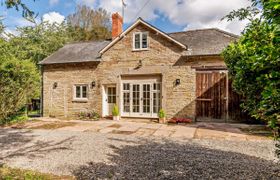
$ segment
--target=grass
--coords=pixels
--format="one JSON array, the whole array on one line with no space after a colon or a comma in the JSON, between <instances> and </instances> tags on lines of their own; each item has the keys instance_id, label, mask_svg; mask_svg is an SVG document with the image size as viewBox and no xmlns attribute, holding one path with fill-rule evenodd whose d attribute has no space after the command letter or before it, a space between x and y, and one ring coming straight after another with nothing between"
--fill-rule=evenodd
<instances>
[{"instance_id":1,"label":"grass","mask_svg":"<svg viewBox=\"0 0 280 180\"><path fill-rule=\"evenodd\" d=\"M4 126L16 124L21 124L25 123L28 119L28 118L25 114L22 114L18 115L14 115L5 120L0 121L0 126Z\"/></svg>"},{"instance_id":2,"label":"grass","mask_svg":"<svg viewBox=\"0 0 280 180\"><path fill-rule=\"evenodd\" d=\"M36 172L38 171L27 170L15 168L12 168L4 166L0 167L0 179L3 180L70 180L74 179L73 177L69 176L59 176L51 174Z\"/></svg>"}]
</instances>

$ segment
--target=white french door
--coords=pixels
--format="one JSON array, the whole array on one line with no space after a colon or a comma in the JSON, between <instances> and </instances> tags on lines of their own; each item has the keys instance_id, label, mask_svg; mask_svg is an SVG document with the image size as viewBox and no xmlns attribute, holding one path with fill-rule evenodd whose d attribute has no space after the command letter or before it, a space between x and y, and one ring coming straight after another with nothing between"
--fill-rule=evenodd
<instances>
[{"instance_id":1,"label":"white french door","mask_svg":"<svg viewBox=\"0 0 280 180\"><path fill-rule=\"evenodd\" d=\"M122 116L139 117L152 117L157 118L158 116L158 112L161 106L161 85L159 82L149 81L139 81L141 82L133 81L126 81L122 83Z\"/></svg>"}]
</instances>

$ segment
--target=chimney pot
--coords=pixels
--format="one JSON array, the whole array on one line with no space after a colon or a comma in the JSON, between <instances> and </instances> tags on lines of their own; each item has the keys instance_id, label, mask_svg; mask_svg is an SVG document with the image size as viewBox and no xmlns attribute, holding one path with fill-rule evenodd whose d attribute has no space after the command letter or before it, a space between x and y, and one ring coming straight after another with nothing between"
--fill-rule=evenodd
<instances>
[{"instance_id":1,"label":"chimney pot","mask_svg":"<svg viewBox=\"0 0 280 180\"><path fill-rule=\"evenodd\" d=\"M122 28L123 24L123 20L122 16L117 13L113 13L112 16L112 39L114 39L120 35L122 33L123 29L122 30L123 26Z\"/></svg>"}]
</instances>

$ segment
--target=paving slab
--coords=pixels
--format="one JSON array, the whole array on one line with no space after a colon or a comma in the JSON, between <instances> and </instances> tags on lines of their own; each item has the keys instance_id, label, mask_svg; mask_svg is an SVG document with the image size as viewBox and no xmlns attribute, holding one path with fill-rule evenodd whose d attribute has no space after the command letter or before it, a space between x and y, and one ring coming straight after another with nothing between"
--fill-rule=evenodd
<instances>
[{"instance_id":1,"label":"paving slab","mask_svg":"<svg viewBox=\"0 0 280 180\"><path fill-rule=\"evenodd\" d=\"M92 126L90 127L85 131L94 132L98 132L102 129L104 129L104 127L96 126Z\"/></svg>"},{"instance_id":2,"label":"paving slab","mask_svg":"<svg viewBox=\"0 0 280 180\"><path fill-rule=\"evenodd\" d=\"M242 141L247 140L247 137L248 135L236 133L232 133L228 132L227 134L226 132L227 136L225 139L230 140L239 140L237 141L244 140Z\"/></svg>"},{"instance_id":3,"label":"paving slab","mask_svg":"<svg viewBox=\"0 0 280 180\"><path fill-rule=\"evenodd\" d=\"M168 137L174 133L174 131L164 130L159 129L157 130L152 134L153 136Z\"/></svg>"},{"instance_id":4,"label":"paving slab","mask_svg":"<svg viewBox=\"0 0 280 180\"><path fill-rule=\"evenodd\" d=\"M201 139L201 138L216 139L226 139L227 135L228 136L226 132L221 131L213 130L198 128L197 128L194 138Z\"/></svg>"},{"instance_id":5,"label":"paving slab","mask_svg":"<svg viewBox=\"0 0 280 180\"><path fill-rule=\"evenodd\" d=\"M113 133L111 132L118 129L116 128L111 128L107 127L109 128L104 128L99 130L99 132L104 134L111 133Z\"/></svg>"},{"instance_id":6,"label":"paving slab","mask_svg":"<svg viewBox=\"0 0 280 180\"><path fill-rule=\"evenodd\" d=\"M131 125L127 126L123 126L117 129L120 131L136 131L141 127L139 126L134 126Z\"/></svg>"},{"instance_id":7,"label":"paving slab","mask_svg":"<svg viewBox=\"0 0 280 180\"><path fill-rule=\"evenodd\" d=\"M143 128L139 128L134 134L134 135L143 137L152 136L152 135L156 130L155 129Z\"/></svg>"},{"instance_id":8,"label":"paving slab","mask_svg":"<svg viewBox=\"0 0 280 180\"><path fill-rule=\"evenodd\" d=\"M163 126L165 125L159 124L148 123L146 124L141 125L141 128L155 129L158 129L162 127Z\"/></svg>"},{"instance_id":9,"label":"paving slab","mask_svg":"<svg viewBox=\"0 0 280 180\"><path fill-rule=\"evenodd\" d=\"M88 129L91 127L83 124L79 124L72 126L68 126L60 128L58 128L58 130L62 130L73 131L80 132L88 130Z\"/></svg>"},{"instance_id":10,"label":"paving slab","mask_svg":"<svg viewBox=\"0 0 280 180\"><path fill-rule=\"evenodd\" d=\"M172 137L181 138L179 137L184 138L190 139L194 138L196 130L196 128L190 127L177 127L175 131L171 136Z\"/></svg>"},{"instance_id":11,"label":"paving slab","mask_svg":"<svg viewBox=\"0 0 280 180\"><path fill-rule=\"evenodd\" d=\"M163 125L158 129L162 130L173 131L175 131L177 126L175 125Z\"/></svg>"}]
</instances>

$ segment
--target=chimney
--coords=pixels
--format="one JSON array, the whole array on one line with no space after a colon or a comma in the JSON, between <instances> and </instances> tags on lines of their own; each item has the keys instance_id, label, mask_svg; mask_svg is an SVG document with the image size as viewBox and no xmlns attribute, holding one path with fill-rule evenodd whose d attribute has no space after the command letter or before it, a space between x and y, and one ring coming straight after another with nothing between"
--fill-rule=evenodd
<instances>
[{"instance_id":1,"label":"chimney","mask_svg":"<svg viewBox=\"0 0 280 180\"><path fill-rule=\"evenodd\" d=\"M122 32L123 20L122 16L121 16L117 13L113 13L112 16L112 39L114 39L119 36Z\"/></svg>"}]
</instances>

